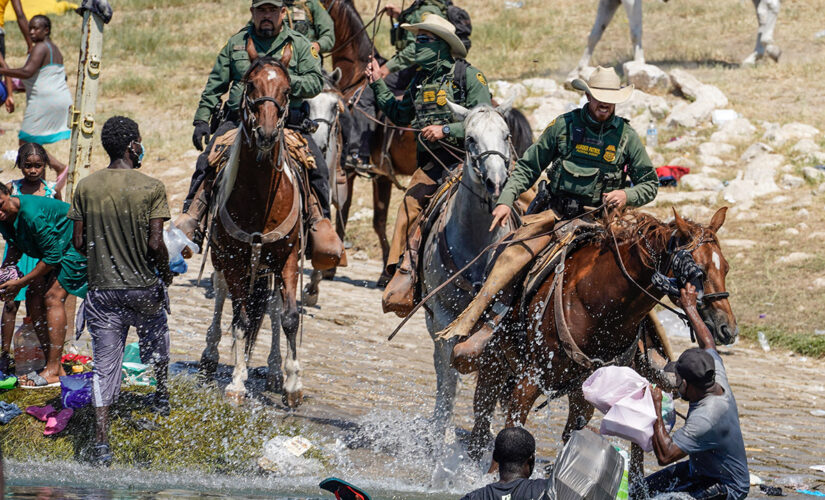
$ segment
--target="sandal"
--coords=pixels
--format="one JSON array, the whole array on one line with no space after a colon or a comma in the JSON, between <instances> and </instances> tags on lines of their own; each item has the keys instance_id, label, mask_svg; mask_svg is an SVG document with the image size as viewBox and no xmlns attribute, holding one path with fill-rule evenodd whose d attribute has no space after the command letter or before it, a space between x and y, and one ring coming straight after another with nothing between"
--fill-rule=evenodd
<instances>
[{"instance_id":1,"label":"sandal","mask_svg":"<svg viewBox=\"0 0 825 500\"><path fill-rule=\"evenodd\" d=\"M34 371L24 375L25 379L20 381L20 388L25 389L39 389L55 387L59 387L60 385L59 381L50 384L47 380L36 372ZM34 382L33 386L24 384L25 380L28 380Z\"/></svg>"},{"instance_id":2,"label":"sandal","mask_svg":"<svg viewBox=\"0 0 825 500\"><path fill-rule=\"evenodd\" d=\"M44 436L50 436L62 432L66 427L74 412L71 408L65 408L57 413L48 417L44 431Z\"/></svg>"},{"instance_id":3,"label":"sandal","mask_svg":"<svg viewBox=\"0 0 825 500\"><path fill-rule=\"evenodd\" d=\"M50 416L55 415L57 412L52 405L42 406L30 406L25 409L25 412L33 417L38 420L43 422L47 422Z\"/></svg>"}]
</instances>

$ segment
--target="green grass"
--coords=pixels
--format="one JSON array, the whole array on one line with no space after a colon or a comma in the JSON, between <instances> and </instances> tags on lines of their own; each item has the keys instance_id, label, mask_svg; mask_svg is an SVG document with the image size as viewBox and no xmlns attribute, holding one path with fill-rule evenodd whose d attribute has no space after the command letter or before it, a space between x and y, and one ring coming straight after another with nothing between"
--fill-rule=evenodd
<instances>
[{"instance_id":1,"label":"green grass","mask_svg":"<svg viewBox=\"0 0 825 500\"><path fill-rule=\"evenodd\" d=\"M772 349L777 347L789 350L805 356L821 358L825 358L825 335L817 335L809 333L787 331L777 327L769 325L741 325L740 334L743 338L753 342L758 342L758 332L763 332Z\"/></svg>"},{"instance_id":2,"label":"green grass","mask_svg":"<svg viewBox=\"0 0 825 500\"><path fill-rule=\"evenodd\" d=\"M292 436L305 433L305 429L292 422L281 422L271 409L260 406L233 406L213 387L201 387L191 378L173 377L170 385L172 409L170 417L159 417L144 410L143 395L152 390L145 388L124 388L117 404L113 406L110 440L116 464L165 471L198 470L209 473L242 474L257 473L257 462L263 443L277 435ZM0 427L0 437L6 457L18 460L86 460L89 456L94 435L94 411L88 406L75 414L66 429L56 437L43 437L44 424L25 414L14 419L10 424ZM17 389L0 395L0 400L16 403L23 411L27 406L51 404L59 409L59 388L37 391ZM139 417L154 421L159 427L152 431L138 431L131 422ZM326 465L328 458L314 446L305 456Z\"/></svg>"}]
</instances>

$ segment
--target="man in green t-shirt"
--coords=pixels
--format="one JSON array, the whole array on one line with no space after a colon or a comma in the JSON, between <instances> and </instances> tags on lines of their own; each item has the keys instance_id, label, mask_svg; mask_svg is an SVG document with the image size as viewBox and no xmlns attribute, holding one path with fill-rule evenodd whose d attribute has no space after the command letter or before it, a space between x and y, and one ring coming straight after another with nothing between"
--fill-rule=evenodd
<instances>
[{"instance_id":1,"label":"man in green t-shirt","mask_svg":"<svg viewBox=\"0 0 825 500\"><path fill-rule=\"evenodd\" d=\"M79 314L88 327L93 341L95 364L92 395L96 413L96 444L93 457L96 463L107 466L113 461L108 439L108 409L116 400L120 390L121 370L125 342L130 325L135 327L139 336L141 361L153 366L158 385L151 403L152 411L167 415L169 411L169 394L167 384L169 353L169 333L167 324L168 298L165 287L172 281L168 255L162 236L164 222L170 218L164 185L158 180L137 172L145 154L137 123L128 118L116 115L108 120L102 128L101 141L110 158L109 167L94 173L78 183L68 217L74 221L73 243L76 248L88 256L89 291Z\"/></svg>"}]
</instances>

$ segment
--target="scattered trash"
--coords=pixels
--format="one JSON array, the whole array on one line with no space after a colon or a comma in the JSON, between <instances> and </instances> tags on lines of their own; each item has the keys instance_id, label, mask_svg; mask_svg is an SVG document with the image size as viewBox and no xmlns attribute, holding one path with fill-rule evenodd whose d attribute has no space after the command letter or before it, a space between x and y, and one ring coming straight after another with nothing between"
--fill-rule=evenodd
<instances>
[{"instance_id":1,"label":"scattered trash","mask_svg":"<svg viewBox=\"0 0 825 500\"><path fill-rule=\"evenodd\" d=\"M810 413L811 415L816 416L825 416L825 410L817 409L815 410L811 410Z\"/></svg>"},{"instance_id":2,"label":"scattered trash","mask_svg":"<svg viewBox=\"0 0 825 500\"><path fill-rule=\"evenodd\" d=\"M263 454L258 460L258 465L265 471L284 477L299 475L311 475L316 474L323 470L322 464L315 459L306 456L306 450L296 455L302 446L295 448L291 445L287 446L287 442L293 442L296 437L276 436L265 443L263 447ZM311 448L312 446L306 439L299 436L300 440L294 442L298 443L305 440Z\"/></svg>"},{"instance_id":3,"label":"scattered trash","mask_svg":"<svg viewBox=\"0 0 825 500\"><path fill-rule=\"evenodd\" d=\"M13 419L23 413L16 404L0 401L0 424L4 425L9 423Z\"/></svg>"},{"instance_id":4,"label":"scattered trash","mask_svg":"<svg viewBox=\"0 0 825 500\"><path fill-rule=\"evenodd\" d=\"M814 331L814 335L825 335L825 329L815 329Z\"/></svg>"},{"instance_id":5,"label":"scattered trash","mask_svg":"<svg viewBox=\"0 0 825 500\"><path fill-rule=\"evenodd\" d=\"M815 465L808 467L811 469L822 472L825 472L825 465Z\"/></svg>"},{"instance_id":6,"label":"scattered trash","mask_svg":"<svg viewBox=\"0 0 825 500\"><path fill-rule=\"evenodd\" d=\"M711 118L713 125L719 126L724 123L737 119L739 115L735 110L731 109L717 109L712 112Z\"/></svg>"},{"instance_id":7,"label":"scattered trash","mask_svg":"<svg viewBox=\"0 0 825 500\"><path fill-rule=\"evenodd\" d=\"M658 144L658 133L655 122L652 119L649 124L648 128L646 132L646 145L649 147L656 147Z\"/></svg>"},{"instance_id":8,"label":"scattered trash","mask_svg":"<svg viewBox=\"0 0 825 500\"><path fill-rule=\"evenodd\" d=\"M761 347L764 352L770 352L770 346L765 335L762 331L758 331L758 340Z\"/></svg>"},{"instance_id":9,"label":"scattered trash","mask_svg":"<svg viewBox=\"0 0 825 500\"><path fill-rule=\"evenodd\" d=\"M300 457L309 450L312 446L311 442L305 438L301 436L295 436L284 443L284 448L295 456Z\"/></svg>"},{"instance_id":10,"label":"scattered trash","mask_svg":"<svg viewBox=\"0 0 825 500\"><path fill-rule=\"evenodd\" d=\"M15 387L17 383L17 377L13 376L14 375L6 374L0 371L0 390L9 390Z\"/></svg>"},{"instance_id":11,"label":"scattered trash","mask_svg":"<svg viewBox=\"0 0 825 500\"><path fill-rule=\"evenodd\" d=\"M750 485L753 486L761 485L764 483L762 479L754 474L751 473L749 474L750 478Z\"/></svg>"},{"instance_id":12,"label":"scattered trash","mask_svg":"<svg viewBox=\"0 0 825 500\"><path fill-rule=\"evenodd\" d=\"M785 496L781 487L768 486L760 483L759 488L764 494L768 496Z\"/></svg>"},{"instance_id":13,"label":"scattered trash","mask_svg":"<svg viewBox=\"0 0 825 500\"><path fill-rule=\"evenodd\" d=\"M817 39L825 37L825 30L823 30L818 32L814 35L814 38Z\"/></svg>"},{"instance_id":14,"label":"scattered trash","mask_svg":"<svg viewBox=\"0 0 825 500\"><path fill-rule=\"evenodd\" d=\"M818 497L825 497L825 493L819 491L815 491L803 489L796 489L796 492L801 493L807 495Z\"/></svg>"},{"instance_id":15,"label":"scattered trash","mask_svg":"<svg viewBox=\"0 0 825 500\"><path fill-rule=\"evenodd\" d=\"M150 366L145 364L139 363L124 362L122 365L122 383L125 385L154 386L157 384L155 378L150 376Z\"/></svg>"},{"instance_id":16,"label":"scattered trash","mask_svg":"<svg viewBox=\"0 0 825 500\"><path fill-rule=\"evenodd\" d=\"M523 7L523 2L521 1L513 2L515 1L505 1L504 4L505 9L518 9Z\"/></svg>"},{"instance_id":17,"label":"scattered trash","mask_svg":"<svg viewBox=\"0 0 825 500\"><path fill-rule=\"evenodd\" d=\"M768 315L764 313L760 313L762 314L759 314L759 318L762 319L766 318L767 316Z\"/></svg>"}]
</instances>

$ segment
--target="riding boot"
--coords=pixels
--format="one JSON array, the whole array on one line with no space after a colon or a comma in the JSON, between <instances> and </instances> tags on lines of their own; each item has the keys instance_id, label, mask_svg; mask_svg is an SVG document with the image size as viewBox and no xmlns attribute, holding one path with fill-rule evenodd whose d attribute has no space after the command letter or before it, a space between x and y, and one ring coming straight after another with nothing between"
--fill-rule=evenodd
<instances>
[{"instance_id":1,"label":"riding boot","mask_svg":"<svg viewBox=\"0 0 825 500\"><path fill-rule=\"evenodd\" d=\"M341 260L344 249L342 243L329 219L323 216L320 204L313 190L310 188L309 222L309 244L311 251L311 262L314 270L323 271L337 267Z\"/></svg>"},{"instance_id":2,"label":"riding boot","mask_svg":"<svg viewBox=\"0 0 825 500\"><path fill-rule=\"evenodd\" d=\"M522 225L513 236L513 240L518 240L533 237L524 241L508 245L496 260L480 291L473 299L464 311L445 329L435 335L445 339L453 337L466 337L474 328L479 319L496 296L500 292L512 283L514 279L553 239L553 234L534 237L552 230L557 219L553 211L548 210L544 212L530 216L526 216L523 220Z\"/></svg>"},{"instance_id":3,"label":"riding boot","mask_svg":"<svg viewBox=\"0 0 825 500\"><path fill-rule=\"evenodd\" d=\"M415 295L416 275L418 260L418 252L422 237L420 225L416 221L415 226L412 230L412 234L408 241L407 247L398 265L392 278L386 285L382 298L383 313L393 312L400 317L405 317L414 308L416 301Z\"/></svg>"},{"instance_id":4,"label":"riding boot","mask_svg":"<svg viewBox=\"0 0 825 500\"><path fill-rule=\"evenodd\" d=\"M211 191L214 178L212 175L203 180L197 190L191 203L188 208L175 219L174 224L178 228L191 240L201 248L205 234L204 224L208 213L211 199ZM191 252L183 257L186 258L191 257Z\"/></svg>"},{"instance_id":5,"label":"riding boot","mask_svg":"<svg viewBox=\"0 0 825 500\"><path fill-rule=\"evenodd\" d=\"M483 322L479 328L471 333L469 337L465 340L456 344L453 348L451 355L451 365L462 374L467 374L477 370L481 355L491 339L495 329L498 325L509 312L509 306L499 302L493 305L493 316L487 321ZM496 305L501 305L498 309Z\"/></svg>"}]
</instances>

